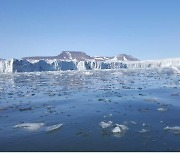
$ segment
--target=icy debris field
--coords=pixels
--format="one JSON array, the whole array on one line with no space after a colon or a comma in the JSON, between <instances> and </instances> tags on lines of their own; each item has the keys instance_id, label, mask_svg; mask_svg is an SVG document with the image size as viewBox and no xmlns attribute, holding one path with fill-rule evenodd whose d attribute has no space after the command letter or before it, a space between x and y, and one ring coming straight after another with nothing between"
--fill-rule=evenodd
<instances>
[{"instance_id":1,"label":"icy debris field","mask_svg":"<svg viewBox=\"0 0 180 154\"><path fill-rule=\"evenodd\" d=\"M24 73L0 74L0 151L180 151L180 75L178 70L170 69L132 69L85 71L72 71Z\"/></svg>"}]
</instances>

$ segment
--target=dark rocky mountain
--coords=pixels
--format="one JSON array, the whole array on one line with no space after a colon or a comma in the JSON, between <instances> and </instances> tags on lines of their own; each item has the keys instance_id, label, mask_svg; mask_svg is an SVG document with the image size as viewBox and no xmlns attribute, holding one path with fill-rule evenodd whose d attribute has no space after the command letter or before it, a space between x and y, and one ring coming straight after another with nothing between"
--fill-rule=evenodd
<instances>
[{"instance_id":1,"label":"dark rocky mountain","mask_svg":"<svg viewBox=\"0 0 180 154\"><path fill-rule=\"evenodd\" d=\"M51 59L56 59L69 60L73 60L75 59L80 61L83 60L93 59L93 58L86 54L86 53L78 51L62 51L59 55L55 56L46 56L48 57L43 56L29 57L24 57L21 59L32 60L38 60L42 59L40 60Z\"/></svg>"},{"instance_id":2,"label":"dark rocky mountain","mask_svg":"<svg viewBox=\"0 0 180 154\"><path fill-rule=\"evenodd\" d=\"M61 51L63 52L56 57L59 59L63 59L67 60L65 59L70 60L76 59L79 60L83 60L94 59L92 57L83 52L76 51L78 52L74 51Z\"/></svg>"},{"instance_id":3,"label":"dark rocky mountain","mask_svg":"<svg viewBox=\"0 0 180 154\"><path fill-rule=\"evenodd\" d=\"M101 56L97 57L92 57L88 55L84 52L76 51L62 51L59 55L55 56L43 56L29 57L25 57L21 59L32 60L41 60L52 59L69 60L76 60L80 61L89 60L93 60L100 61L111 60L128 61L136 61L139 59L132 57L134 56L124 54L120 54L114 57L105 57Z\"/></svg>"}]
</instances>

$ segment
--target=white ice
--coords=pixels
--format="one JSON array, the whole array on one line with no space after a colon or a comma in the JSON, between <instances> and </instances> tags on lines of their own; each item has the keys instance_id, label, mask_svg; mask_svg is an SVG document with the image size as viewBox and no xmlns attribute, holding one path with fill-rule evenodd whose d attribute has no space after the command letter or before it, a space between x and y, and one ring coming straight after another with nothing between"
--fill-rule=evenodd
<instances>
[{"instance_id":1,"label":"white ice","mask_svg":"<svg viewBox=\"0 0 180 154\"><path fill-rule=\"evenodd\" d=\"M130 130L129 129L127 126L119 124L115 124L116 126L112 131L112 133L122 133L128 131L126 130Z\"/></svg>"},{"instance_id":2,"label":"white ice","mask_svg":"<svg viewBox=\"0 0 180 154\"><path fill-rule=\"evenodd\" d=\"M104 115L104 118L111 117L113 115L111 114L107 115Z\"/></svg>"},{"instance_id":3,"label":"white ice","mask_svg":"<svg viewBox=\"0 0 180 154\"><path fill-rule=\"evenodd\" d=\"M112 133L121 133L123 131L119 128L121 127L116 126L118 127L115 127L112 131Z\"/></svg>"},{"instance_id":4,"label":"white ice","mask_svg":"<svg viewBox=\"0 0 180 154\"><path fill-rule=\"evenodd\" d=\"M150 131L151 130L143 129L137 132L142 133L146 133Z\"/></svg>"},{"instance_id":5,"label":"white ice","mask_svg":"<svg viewBox=\"0 0 180 154\"><path fill-rule=\"evenodd\" d=\"M113 122L111 121L105 122L103 121L98 124L103 128L107 128L111 126L112 126Z\"/></svg>"},{"instance_id":6,"label":"white ice","mask_svg":"<svg viewBox=\"0 0 180 154\"><path fill-rule=\"evenodd\" d=\"M164 128L164 130L168 130L173 131L176 133L180 133L180 127L178 126L170 127L168 126Z\"/></svg>"},{"instance_id":7,"label":"white ice","mask_svg":"<svg viewBox=\"0 0 180 154\"><path fill-rule=\"evenodd\" d=\"M24 72L28 72L49 71L58 71L63 70L61 71L68 70L89 70L110 69L119 69L123 68L138 69L160 68L167 68L171 70L176 73L180 73L180 58L172 58L170 59L153 60L139 61L120 61L114 60L108 61L110 60L101 61L87 60L83 61L71 60L61 60L57 59L49 60L30 60L32 61L14 59L8 60L4 60L0 61L0 73Z\"/></svg>"},{"instance_id":8,"label":"white ice","mask_svg":"<svg viewBox=\"0 0 180 154\"><path fill-rule=\"evenodd\" d=\"M133 124L135 125L138 124L134 121L129 121Z\"/></svg>"},{"instance_id":9,"label":"white ice","mask_svg":"<svg viewBox=\"0 0 180 154\"><path fill-rule=\"evenodd\" d=\"M116 124L117 127L121 127L119 128L124 131L130 130L129 129L127 126L119 124Z\"/></svg>"},{"instance_id":10,"label":"white ice","mask_svg":"<svg viewBox=\"0 0 180 154\"><path fill-rule=\"evenodd\" d=\"M56 130L60 128L63 124L57 124L55 125L54 125L47 127L46 131L48 131L48 132Z\"/></svg>"},{"instance_id":11,"label":"white ice","mask_svg":"<svg viewBox=\"0 0 180 154\"><path fill-rule=\"evenodd\" d=\"M163 112L167 111L167 108L158 108L157 110L161 112Z\"/></svg>"},{"instance_id":12,"label":"white ice","mask_svg":"<svg viewBox=\"0 0 180 154\"><path fill-rule=\"evenodd\" d=\"M43 126L44 126L44 123L21 123L23 124L18 124L13 127L16 128L23 128L30 131L35 131L39 129Z\"/></svg>"}]
</instances>

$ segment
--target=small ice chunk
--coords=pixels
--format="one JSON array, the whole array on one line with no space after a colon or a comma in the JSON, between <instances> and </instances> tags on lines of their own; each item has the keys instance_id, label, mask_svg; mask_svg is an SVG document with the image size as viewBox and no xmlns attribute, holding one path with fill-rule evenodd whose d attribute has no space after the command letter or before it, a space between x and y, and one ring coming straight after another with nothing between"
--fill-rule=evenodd
<instances>
[{"instance_id":1,"label":"small ice chunk","mask_svg":"<svg viewBox=\"0 0 180 154\"><path fill-rule=\"evenodd\" d=\"M133 124L135 125L138 124L134 121L129 121Z\"/></svg>"},{"instance_id":2,"label":"small ice chunk","mask_svg":"<svg viewBox=\"0 0 180 154\"><path fill-rule=\"evenodd\" d=\"M16 128L23 128L30 131L35 131L39 129L43 126L44 126L44 123L21 123L23 124L18 124L13 127Z\"/></svg>"},{"instance_id":3,"label":"small ice chunk","mask_svg":"<svg viewBox=\"0 0 180 154\"><path fill-rule=\"evenodd\" d=\"M146 133L150 131L151 130L143 129L137 132L142 133Z\"/></svg>"},{"instance_id":4,"label":"small ice chunk","mask_svg":"<svg viewBox=\"0 0 180 154\"><path fill-rule=\"evenodd\" d=\"M56 130L60 128L63 124L58 124L54 125L47 127L46 131L48 132Z\"/></svg>"},{"instance_id":5,"label":"small ice chunk","mask_svg":"<svg viewBox=\"0 0 180 154\"><path fill-rule=\"evenodd\" d=\"M157 110L161 112L163 112L167 111L167 108L158 108Z\"/></svg>"},{"instance_id":6,"label":"small ice chunk","mask_svg":"<svg viewBox=\"0 0 180 154\"><path fill-rule=\"evenodd\" d=\"M123 131L119 128L121 127L116 126L112 131L112 133L121 133Z\"/></svg>"},{"instance_id":7,"label":"small ice chunk","mask_svg":"<svg viewBox=\"0 0 180 154\"><path fill-rule=\"evenodd\" d=\"M119 127L124 131L130 130L129 129L127 126L119 124L116 124L117 127Z\"/></svg>"},{"instance_id":8,"label":"small ice chunk","mask_svg":"<svg viewBox=\"0 0 180 154\"><path fill-rule=\"evenodd\" d=\"M111 114L107 115L105 115L104 118L109 117L111 117L113 115Z\"/></svg>"},{"instance_id":9,"label":"small ice chunk","mask_svg":"<svg viewBox=\"0 0 180 154\"><path fill-rule=\"evenodd\" d=\"M170 130L175 132L176 133L180 133L180 127L178 126L170 127L168 126L163 129L165 130Z\"/></svg>"},{"instance_id":10,"label":"small ice chunk","mask_svg":"<svg viewBox=\"0 0 180 154\"><path fill-rule=\"evenodd\" d=\"M112 126L113 122L111 121L105 122L103 121L98 124L103 128L107 128L111 126Z\"/></svg>"},{"instance_id":11,"label":"small ice chunk","mask_svg":"<svg viewBox=\"0 0 180 154\"><path fill-rule=\"evenodd\" d=\"M93 75L93 73L89 72L84 72L85 75Z\"/></svg>"},{"instance_id":12,"label":"small ice chunk","mask_svg":"<svg viewBox=\"0 0 180 154\"><path fill-rule=\"evenodd\" d=\"M142 125L143 127L147 125L145 124L144 122Z\"/></svg>"},{"instance_id":13,"label":"small ice chunk","mask_svg":"<svg viewBox=\"0 0 180 154\"><path fill-rule=\"evenodd\" d=\"M158 98L147 98L145 99L144 100L144 101L153 102L157 103L159 100Z\"/></svg>"}]
</instances>

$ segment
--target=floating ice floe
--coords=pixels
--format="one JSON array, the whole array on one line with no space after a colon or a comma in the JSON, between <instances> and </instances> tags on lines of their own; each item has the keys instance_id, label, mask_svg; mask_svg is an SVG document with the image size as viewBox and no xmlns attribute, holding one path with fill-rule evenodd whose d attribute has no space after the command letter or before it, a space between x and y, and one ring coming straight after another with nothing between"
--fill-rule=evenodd
<instances>
[{"instance_id":1,"label":"floating ice floe","mask_svg":"<svg viewBox=\"0 0 180 154\"><path fill-rule=\"evenodd\" d=\"M56 130L60 128L63 124L58 124L54 125L47 127L46 131L48 132Z\"/></svg>"},{"instance_id":2,"label":"floating ice floe","mask_svg":"<svg viewBox=\"0 0 180 154\"><path fill-rule=\"evenodd\" d=\"M112 133L121 133L123 131L119 128L121 127L116 126L118 127L115 127L112 131Z\"/></svg>"},{"instance_id":3,"label":"floating ice floe","mask_svg":"<svg viewBox=\"0 0 180 154\"><path fill-rule=\"evenodd\" d=\"M137 132L142 133L146 133L150 131L151 130L143 129Z\"/></svg>"},{"instance_id":4,"label":"floating ice floe","mask_svg":"<svg viewBox=\"0 0 180 154\"><path fill-rule=\"evenodd\" d=\"M129 129L127 126L119 124L116 124L117 127L121 127L119 128L124 131L130 130Z\"/></svg>"},{"instance_id":5,"label":"floating ice floe","mask_svg":"<svg viewBox=\"0 0 180 154\"><path fill-rule=\"evenodd\" d=\"M128 126L116 124L116 126L112 131L112 133L122 133L127 131L128 130L130 129L127 127Z\"/></svg>"},{"instance_id":6,"label":"floating ice floe","mask_svg":"<svg viewBox=\"0 0 180 154\"><path fill-rule=\"evenodd\" d=\"M144 101L156 103L160 100L157 98L145 98Z\"/></svg>"},{"instance_id":7,"label":"floating ice floe","mask_svg":"<svg viewBox=\"0 0 180 154\"><path fill-rule=\"evenodd\" d=\"M103 121L98 124L103 128L107 128L111 126L112 126L113 122L111 121L105 122Z\"/></svg>"},{"instance_id":8,"label":"floating ice floe","mask_svg":"<svg viewBox=\"0 0 180 154\"><path fill-rule=\"evenodd\" d=\"M111 114L107 115L105 115L104 118L111 117L113 115Z\"/></svg>"},{"instance_id":9,"label":"floating ice floe","mask_svg":"<svg viewBox=\"0 0 180 154\"><path fill-rule=\"evenodd\" d=\"M168 110L167 108L158 108L157 111L164 112Z\"/></svg>"},{"instance_id":10,"label":"floating ice floe","mask_svg":"<svg viewBox=\"0 0 180 154\"><path fill-rule=\"evenodd\" d=\"M170 127L168 126L163 129L166 130L172 131L177 134L179 134L180 132L180 127L178 126Z\"/></svg>"},{"instance_id":11,"label":"floating ice floe","mask_svg":"<svg viewBox=\"0 0 180 154\"><path fill-rule=\"evenodd\" d=\"M35 131L39 129L43 126L44 126L44 123L21 123L23 124L18 124L13 127L16 128L23 128L30 131Z\"/></svg>"},{"instance_id":12,"label":"floating ice floe","mask_svg":"<svg viewBox=\"0 0 180 154\"><path fill-rule=\"evenodd\" d=\"M142 125L143 127L147 125L145 124L144 122Z\"/></svg>"},{"instance_id":13,"label":"floating ice floe","mask_svg":"<svg viewBox=\"0 0 180 154\"><path fill-rule=\"evenodd\" d=\"M138 124L134 121L129 121L133 124L135 125Z\"/></svg>"}]
</instances>

